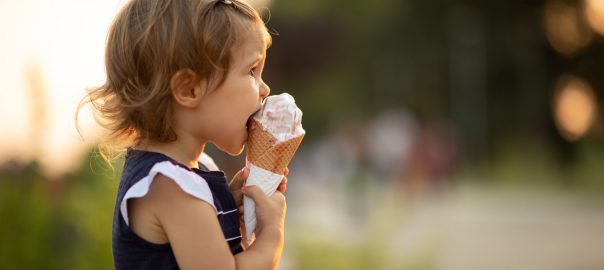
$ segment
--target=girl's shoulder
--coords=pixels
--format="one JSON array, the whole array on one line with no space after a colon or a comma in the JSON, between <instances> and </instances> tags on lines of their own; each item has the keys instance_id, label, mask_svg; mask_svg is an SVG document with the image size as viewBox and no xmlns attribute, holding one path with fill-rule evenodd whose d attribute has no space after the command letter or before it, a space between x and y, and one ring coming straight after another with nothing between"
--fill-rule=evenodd
<instances>
[{"instance_id":1,"label":"girl's shoulder","mask_svg":"<svg viewBox=\"0 0 604 270\"><path fill-rule=\"evenodd\" d=\"M118 198L120 201L120 210L122 217L127 225L129 224L128 207L128 200L146 197L154 181L160 176L165 179L169 179L179 188L185 193L198 199L207 202L217 213L218 211L214 203L214 198L209 183L214 175L208 175L202 176L201 170L193 170L185 167L169 157L159 153L136 150L128 150L120 182L120 190L118 190Z\"/></svg>"}]
</instances>

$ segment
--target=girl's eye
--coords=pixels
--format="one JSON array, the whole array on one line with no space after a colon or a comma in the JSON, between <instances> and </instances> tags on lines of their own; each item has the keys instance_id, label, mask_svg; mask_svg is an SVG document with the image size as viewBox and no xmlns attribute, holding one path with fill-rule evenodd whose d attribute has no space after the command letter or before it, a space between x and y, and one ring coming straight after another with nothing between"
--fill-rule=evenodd
<instances>
[{"instance_id":1,"label":"girl's eye","mask_svg":"<svg viewBox=\"0 0 604 270\"><path fill-rule=\"evenodd\" d=\"M249 76L255 77L256 75L256 67L255 67L251 69L249 74L251 75Z\"/></svg>"}]
</instances>

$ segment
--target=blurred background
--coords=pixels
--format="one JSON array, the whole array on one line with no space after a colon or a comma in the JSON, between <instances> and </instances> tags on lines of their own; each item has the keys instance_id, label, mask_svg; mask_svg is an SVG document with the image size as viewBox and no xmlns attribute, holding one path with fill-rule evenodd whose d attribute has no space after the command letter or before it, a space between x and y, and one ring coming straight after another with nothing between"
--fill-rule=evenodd
<instances>
[{"instance_id":1,"label":"blurred background","mask_svg":"<svg viewBox=\"0 0 604 270\"><path fill-rule=\"evenodd\" d=\"M290 92L303 111L307 135L289 168L286 244L279 269L604 269L604 82L604 0L524 0L476 1L378 0L374 1L258 0L252 3L260 9L273 36L264 75L274 94ZM0 249L0 269L111 269L111 220L121 164L117 159L112 170L98 155L94 146L103 133L94 123L88 109L80 113L81 139L74 126L75 110L87 87L101 85L104 79L103 52L106 29L124 1L90 0L86 1L0 0ZM207 151L229 176L244 165L244 156L233 158L208 145Z\"/></svg>"}]
</instances>

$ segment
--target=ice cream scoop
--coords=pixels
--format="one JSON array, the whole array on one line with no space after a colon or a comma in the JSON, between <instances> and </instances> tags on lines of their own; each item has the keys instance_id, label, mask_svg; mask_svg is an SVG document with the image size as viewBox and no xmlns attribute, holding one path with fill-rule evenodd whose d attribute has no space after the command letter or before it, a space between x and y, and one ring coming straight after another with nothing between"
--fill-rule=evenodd
<instances>
[{"instance_id":1,"label":"ice cream scoop","mask_svg":"<svg viewBox=\"0 0 604 270\"><path fill-rule=\"evenodd\" d=\"M302 119L302 111L297 106L293 97L286 93L268 97L265 101L262 107L252 118L256 120L272 135L279 141L284 141L301 135L305 133L301 123Z\"/></svg>"}]
</instances>

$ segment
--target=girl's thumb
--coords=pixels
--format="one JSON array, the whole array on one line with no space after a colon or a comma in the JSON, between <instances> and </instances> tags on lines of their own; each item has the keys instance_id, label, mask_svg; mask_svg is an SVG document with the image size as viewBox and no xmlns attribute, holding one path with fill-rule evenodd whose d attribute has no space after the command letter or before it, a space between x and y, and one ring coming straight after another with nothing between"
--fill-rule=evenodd
<instances>
[{"instance_id":1,"label":"girl's thumb","mask_svg":"<svg viewBox=\"0 0 604 270\"><path fill-rule=\"evenodd\" d=\"M254 185L248 185L250 186L245 186L242 190L244 194L245 195L249 197L255 202L257 203L258 201L266 198L267 197L262 190L258 187Z\"/></svg>"},{"instance_id":2,"label":"girl's thumb","mask_svg":"<svg viewBox=\"0 0 604 270\"><path fill-rule=\"evenodd\" d=\"M236 183L243 182L241 181L246 180L249 174L249 168L245 167L235 174L231 182Z\"/></svg>"}]
</instances>

